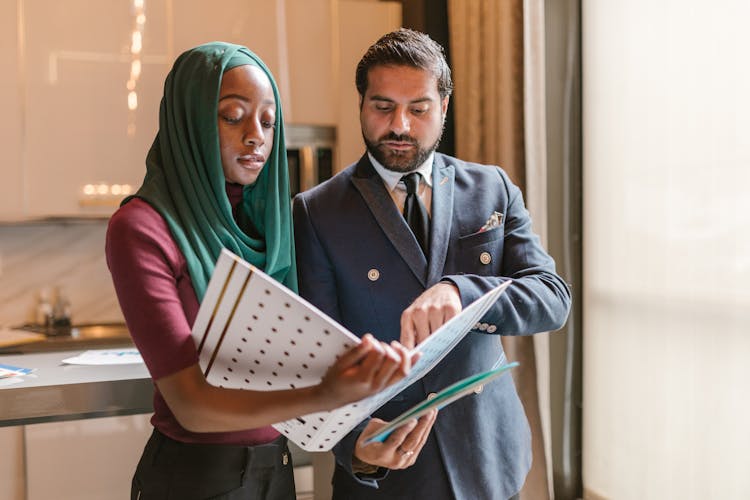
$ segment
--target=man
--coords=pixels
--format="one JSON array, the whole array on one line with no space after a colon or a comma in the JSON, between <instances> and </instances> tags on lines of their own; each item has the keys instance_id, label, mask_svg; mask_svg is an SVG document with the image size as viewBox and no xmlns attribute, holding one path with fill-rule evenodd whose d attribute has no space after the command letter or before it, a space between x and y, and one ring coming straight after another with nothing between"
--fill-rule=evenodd
<instances>
[{"instance_id":1,"label":"man","mask_svg":"<svg viewBox=\"0 0 750 500\"><path fill-rule=\"evenodd\" d=\"M509 278L514 282L470 333L433 370L377 411L371 420L360 425L334 448L336 466L333 481L335 499L506 499L518 494L531 464L529 426L510 376L503 378L391 435L385 443L363 446L361 438L421 400L457 380L491 368L505 358L499 335L521 335L561 328L570 306L570 292L534 233L519 190L501 168L468 163L436 152L453 84L441 47L423 33L402 29L385 35L368 49L357 67L356 82L360 97L360 121L367 152L361 159L327 182L294 198L295 231L301 294L359 336L369 331L382 340L399 340L411 348L476 298ZM402 180L403 175L418 171L419 186L412 177Z\"/></svg>"}]
</instances>

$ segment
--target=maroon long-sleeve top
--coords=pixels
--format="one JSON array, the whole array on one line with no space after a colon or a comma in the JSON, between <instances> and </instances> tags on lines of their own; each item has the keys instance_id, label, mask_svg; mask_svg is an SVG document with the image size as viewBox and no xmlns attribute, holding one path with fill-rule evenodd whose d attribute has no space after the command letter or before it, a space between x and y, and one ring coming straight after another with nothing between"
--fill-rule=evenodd
<instances>
[{"instance_id":1,"label":"maroon long-sleeve top","mask_svg":"<svg viewBox=\"0 0 750 500\"><path fill-rule=\"evenodd\" d=\"M110 219L106 240L106 257L120 305L133 341L140 352L153 380L173 374L198 362L197 350L191 335L191 328L197 314L199 304L189 276L185 258L173 238L165 221L158 212L143 200L136 198L119 209ZM195 433L182 428L155 385L154 388L154 414L151 419L152 425L167 436L183 442L252 445L270 442L280 435L270 426L238 432L210 433ZM227 184L227 193L234 208L242 199L242 186Z\"/></svg>"}]
</instances>

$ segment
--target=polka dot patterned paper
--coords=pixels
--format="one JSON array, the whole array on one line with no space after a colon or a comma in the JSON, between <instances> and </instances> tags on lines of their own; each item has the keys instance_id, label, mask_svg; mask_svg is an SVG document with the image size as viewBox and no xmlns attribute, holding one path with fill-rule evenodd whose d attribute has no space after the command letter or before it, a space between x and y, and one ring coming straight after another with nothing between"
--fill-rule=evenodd
<instances>
[{"instance_id":1,"label":"polka dot patterned paper","mask_svg":"<svg viewBox=\"0 0 750 500\"><path fill-rule=\"evenodd\" d=\"M316 308L259 270L224 249L219 258L194 324L192 334L199 352L200 365L209 383L217 386L250 390L278 390L298 388L318 384L326 371L342 353L360 342L359 338L328 317ZM429 371L471 328L481 317L494 300L480 310L476 306L480 299L446 324L418 347L423 356L413 367L409 377L373 396L330 412L322 412L304 416L273 425L306 451L327 451L361 421L399 392Z\"/></svg>"}]
</instances>

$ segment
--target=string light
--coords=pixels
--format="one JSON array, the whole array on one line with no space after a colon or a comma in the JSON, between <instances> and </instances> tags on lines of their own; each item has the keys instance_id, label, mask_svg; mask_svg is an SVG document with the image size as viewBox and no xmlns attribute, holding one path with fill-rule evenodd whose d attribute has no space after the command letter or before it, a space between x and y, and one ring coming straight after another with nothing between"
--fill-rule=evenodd
<instances>
[{"instance_id":1,"label":"string light","mask_svg":"<svg viewBox=\"0 0 750 500\"><path fill-rule=\"evenodd\" d=\"M135 91L131 91L128 95L128 107L130 111L134 111L136 110L138 105L137 94Z\"/></svg>"},{"instance_id":2,"label":"string light","mask_svg":"<svg viewBox=\"0 0 750 500\"><path fill-rule=\"evenodd\" d=\"M142 47L142 35L139 31L135 31L132 33L131 52L133 54L140 54Z\"/></svg>"},{"instance_id":3,"label":"string light","mask_svg":"<svg viewBox=\"0 0 750 500\"><path fill-rule=\"evenodd\" d=\"M85 184L82 188L79 200L79 206L98 207L117 207L125 196L131 195L134 191L133 185L127 184L109 184L105 182L103 182Z\"/></svg>"},{"instance_id":4,"label":"string light","mask_svg":"<svg viewBox=\"0 0 750 500\"><path fill-rule=\"evenodd\" d=\"M128 91L127 98L127 104L129 112L127 131L128 137L134 137L136 132L136 113L138 105L137 83L141 74L142 69L141 54L143 47L143 33L146 21L144 0L133 0L132 6L134 21L134 26L131 36L130 50L131 54L131 62L130 75L126 85Z\"/></svg>"},{"instance_id":5,"label":"string light","mask_svg":"<svg viewBox=\"0 0 750 500\"><path fill-rule=\"evenodd\" d=\"M132 61L131 66L131 79L136 80L139 78L141 71L141 63L140 59L137 59Z\"/></svg>"}]
</instances>

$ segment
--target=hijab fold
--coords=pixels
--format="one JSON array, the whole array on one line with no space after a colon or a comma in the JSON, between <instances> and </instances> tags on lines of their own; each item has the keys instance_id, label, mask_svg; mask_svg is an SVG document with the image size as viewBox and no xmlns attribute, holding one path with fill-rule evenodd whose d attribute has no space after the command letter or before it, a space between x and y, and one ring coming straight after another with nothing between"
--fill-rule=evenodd
<instances>
[{"instance_id":1,"label":"hijab fold","mask_svg":"<svg viewBox=\"0 0 750 500\"><path fill-rule=\"evenodd\" d=\"M254 265L296 292L297 287L288 174L281 105L277 86L269 70L258 56L245 47L221 42L212 42L191 49L179 56L166 79L159 115L159 130L146 159L147 172L143 184L134 196L145 200L162 215L186 260L188 269L197 297L201 302L222 247L227 249ZM222 76L225 71L245 63L262 69L270 80L276 103L276 117L273 146L266 163L254 184L243 188L243 195L236 222L226 191L226 182L222 167L218 129L218 101Z\"/></svg>"}]
</instances>

